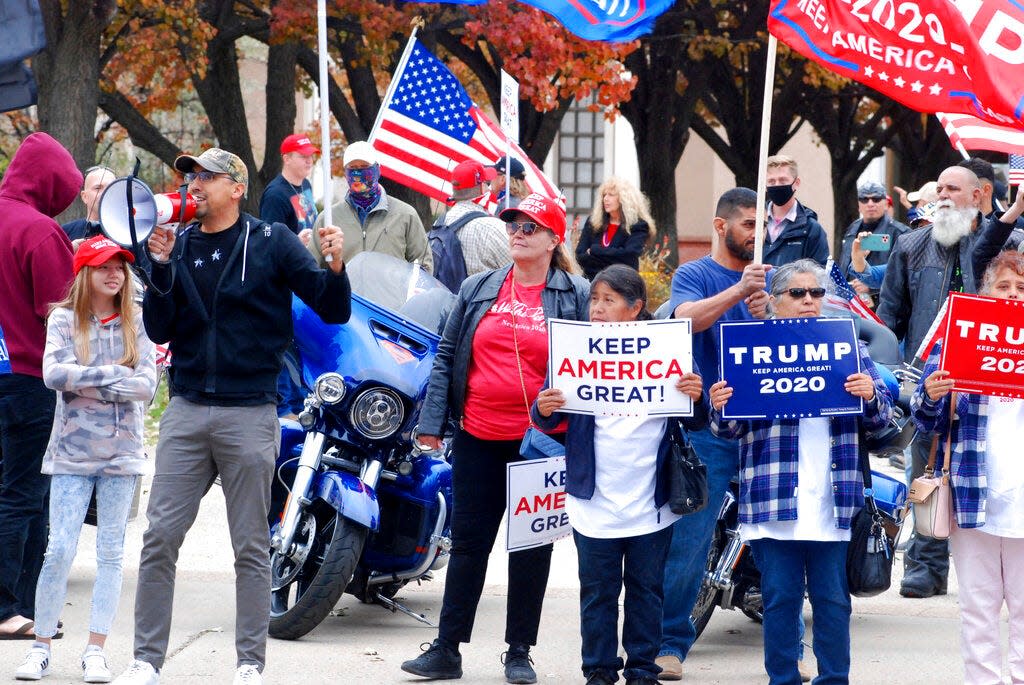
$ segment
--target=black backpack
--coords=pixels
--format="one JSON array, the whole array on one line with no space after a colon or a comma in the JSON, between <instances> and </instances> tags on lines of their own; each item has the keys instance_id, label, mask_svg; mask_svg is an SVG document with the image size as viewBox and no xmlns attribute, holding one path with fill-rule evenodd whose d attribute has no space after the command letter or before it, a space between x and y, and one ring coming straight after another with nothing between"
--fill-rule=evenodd
<instances>
[{"instance_id":1,"label":"black backpack","mask_svg":"<svg viewBox=\"0 0 1024 685\"><path fill-rule=\"evenodd\" d=\"M456 232L473 219L491 216L487 213L482 211L471 211L450 225L444 225L445 216L438 218L431 227L428 236L432 254L434 277L450 289L453 293L457 293L462 283L468 276L465 260L460 240Z\"/></svg>"}]
</instances>

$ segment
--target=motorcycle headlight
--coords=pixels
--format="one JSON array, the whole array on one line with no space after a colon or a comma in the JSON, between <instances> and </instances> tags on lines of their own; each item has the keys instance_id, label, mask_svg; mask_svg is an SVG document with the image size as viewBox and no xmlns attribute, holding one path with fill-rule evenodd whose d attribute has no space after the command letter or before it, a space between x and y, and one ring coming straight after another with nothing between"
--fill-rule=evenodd
<instances>
[{"instance_id":1,"label":"motorcycle headlight","mask_svg":"<svg viewBox=\"0 0 1024 685\"><path fill-rule=\"evenodd\" d=\"M350 420L354 428L365 437L372 439L381 439L389 437L399 430L404 420L405 409L402 401L396 393L388 389L378 387L366 390L357 395L352 403L350 411Z\"/></svg>"},{"instance_id":2,"label":"motorcycle headlight","mask_svg":"<svg viewBox=\"0 0 1024 685\"><path fill-rule=\"evenodd\" d=\"M340 374L331 372L323 374L316 380L314 387L314 391L317 398L323 405L331 405L336 404L342 400L346 393L346 388L343 377Z\"/></svg>"}]
</instances>

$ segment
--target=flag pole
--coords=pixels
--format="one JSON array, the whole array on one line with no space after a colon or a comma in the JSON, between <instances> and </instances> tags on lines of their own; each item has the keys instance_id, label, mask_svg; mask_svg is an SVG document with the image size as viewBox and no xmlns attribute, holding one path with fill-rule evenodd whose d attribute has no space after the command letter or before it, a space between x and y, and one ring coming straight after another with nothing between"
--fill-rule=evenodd
<instances>
[{"instance_id":1,"label":"flag pole","mask_svg":"<svg viewBox=\"0 0 1024 685\"><path fill-rule=\"evenodd\" d=\"M766 171L769 143L771 113L773 101L774 81L778 41L774 35L769 32L766 60L765 85L763 99L761 129L758 163L758 172L756 210L756 225L754 255L753 263L762 264L764 242L766 206L765 200L766 192Z\"/></svg>"},{"instance_id":2,"label":"flag pole","mask_svg":"<svg viewBox=\"0 0 1024 685\"><path fill-rule=\"evenodd\" d=\"M420 17L415 17L412 23L413 28L398 64L390 82L370 133L368 137L368 142L373 143L385 113L389 106L393 98L398 83L411 55L419 28L424 25L424 20Z\"/></svg>"},{"instance_id":3,"label":"flag pole","mask_svg":"<svg viewBox=\"0 0 1024 685\"><path fill-rule=\"evenodd\" d=\"M333 225L332 216L332 197L331 148L329 94L329 79L327 41L326 0L318 0L317 8L318 18L318 45L320 112L321 146L321 171L323 182L323 202L324 226ZM333 255L323 255L326 262L333 262Z\"/></svg>"}]
</instances>

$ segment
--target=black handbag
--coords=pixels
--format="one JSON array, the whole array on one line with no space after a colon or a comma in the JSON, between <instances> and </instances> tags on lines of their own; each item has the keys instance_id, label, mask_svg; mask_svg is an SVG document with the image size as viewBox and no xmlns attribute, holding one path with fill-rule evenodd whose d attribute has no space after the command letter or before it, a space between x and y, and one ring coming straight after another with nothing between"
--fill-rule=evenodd
<instances>
[{"instance_id":1,"label":"black handbag","mask_svg":"<svg viewBox=\"0 0 1024 685\"><path fill-rule=\"evenodd\" d=\"M700 511L706 507L709 499L706 466L701 462L678 421L673 421L674 425L670 427L670 447L667 467L669 471L669 497L668 502L671 512L680 515L692 514Z\"/></svg>"},{"instance_id":2,"label":"black handbag","mask_svg":"<svg viewBox=\"0 0 1024 685\"><path fill-rule=\"evenodd\" d=\"M849 592L855 597L870 597L883 593L890 587L896 540L899 534L900 523L878 508L872 493L871 474L867 459L867 450L864 442L860 442L860 465L864 480L865 504L856 513L851 522L851 537L847 553L846 568Z\"/></svg>"}]
</instances>

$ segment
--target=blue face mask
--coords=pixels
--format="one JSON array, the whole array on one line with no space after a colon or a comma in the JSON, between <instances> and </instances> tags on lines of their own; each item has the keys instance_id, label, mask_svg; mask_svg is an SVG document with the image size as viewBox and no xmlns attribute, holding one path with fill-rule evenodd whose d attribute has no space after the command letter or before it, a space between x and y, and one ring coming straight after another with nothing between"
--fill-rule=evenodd
<instances>
[{"instance_id":1,"label":"blue face mask","mask_svg":"<svg viewBox=\"0 0 1024 685\"><path fill-rule=\"evenodd\" d=\"M367 206L376 203L381 194L380 184L381 174L381 167L378 163L365 169L345 169L345 179L348 183L348 194L358 206Z\"/></svg>"}]
</instances>

